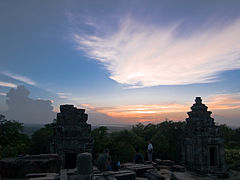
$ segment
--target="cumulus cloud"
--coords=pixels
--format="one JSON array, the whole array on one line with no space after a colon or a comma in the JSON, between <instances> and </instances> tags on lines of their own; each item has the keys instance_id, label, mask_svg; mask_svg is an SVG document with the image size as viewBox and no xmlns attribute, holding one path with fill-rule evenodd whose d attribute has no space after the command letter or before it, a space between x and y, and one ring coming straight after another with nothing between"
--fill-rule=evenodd
<instances>
[{"instance_id":1,"label":"cumulus cloud","mask_svg":"<svg viewBox=\"0 0 240 180\"><path fill-rule=\"evenodd\" d=\"M103 35L94 35L79 33L74 33L74 40L77 45L77 49L85 52L87 56L101 62L107 69L110 73L110 78L129 87L148 87L162 85L177 85L199 83L207 83L219 80L217 75L222 71L231 70L240 68L240 38L239 34L240 24L239 20L220 28L213 25L207 26L186 36L182 36L177 33L181 23L177 23L173 25L164 27L137 22L129 17L120 22L118 29L114 32Z\"/></svg>"},{"instance_id":2,"label":"cumulus cloud","mask_svg":"<svg viewBox=\"0 0 240 180\"><path fill-rule=\"evenodd\" d=\"M3 72L1 73L11 78L25 83L31 85L36 85L36 82L27 77L21 75L13 74L9 72Z\"/></svg>"},{"instance_id":3,"label":"cumulus cloud","mask_svg":"<svg viewBox=\"0 0 240 180\"><path fill-rule=\"evenodd\" d=\"M38 124L46 123L50 123L56 117L56 113L53 112L52 102L48 100L33 99L29 98L29 96L30 92L24 87L26 86L18 86L16 89L12 88L10 90L7 94L7 98L6 103L8 107L8 110L4 113L8 119L12 119L17 120L24 123L40 123Z\"/></svg>"},{"instance_id":4,"label":"cumulus cloud","mask_svg":"<svg viewBox=\"0 0 240 180\"><path fill-rule=\"evenodd\" d=\"M17 87L17 85L12 83L6 82L4 82L0 81L0 86L6 87L10 87L13 88Z\"/></svg>"}]
</instances>

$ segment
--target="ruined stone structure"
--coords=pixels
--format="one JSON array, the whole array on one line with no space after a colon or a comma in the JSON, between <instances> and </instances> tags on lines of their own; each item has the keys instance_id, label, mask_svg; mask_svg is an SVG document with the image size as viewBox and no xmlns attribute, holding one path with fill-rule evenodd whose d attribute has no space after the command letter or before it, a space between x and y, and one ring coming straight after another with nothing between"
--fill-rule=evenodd
<instances>
[{"instance_id":1,"label":"ruined stone structure","mask_svg":"<svg viewBox=\"0 0 240 180\"><path fill-rule=\"evenodd\" d=\"M217 126L215 125L214 120L211 116L212 111L207 111L208 107L204 104L203 105L200 97L196 97L195 102L191 108L192 111L188 112L189 118L186 119L187 122L185 132L185 138L183 146L183 158L187 169L192 170L201 174L213 174L219 176L226 176L226 167L224 149L224 141L221 135Z\"/></svg>"},{"instance_id":2,"label":"ruined stone structure","mask_svg":"<svg viewBox=\"0 0 240 180\"><path fill-rule=\"evenodd\" d=\"M85 113L85 109L78 109L72 105L61 105L60 108L60 113L57 114L57 118L55 128L54 126L55 132L54 148L56 152L57 154L58 152L61 162L61 168L64 169L71 169L76 167L76 162L77 154L85 152L89 152L91 153L93 145L93 140L90 135L91 131L91 125L86 122L89 116Z\"/></svg>"}]
</instances>

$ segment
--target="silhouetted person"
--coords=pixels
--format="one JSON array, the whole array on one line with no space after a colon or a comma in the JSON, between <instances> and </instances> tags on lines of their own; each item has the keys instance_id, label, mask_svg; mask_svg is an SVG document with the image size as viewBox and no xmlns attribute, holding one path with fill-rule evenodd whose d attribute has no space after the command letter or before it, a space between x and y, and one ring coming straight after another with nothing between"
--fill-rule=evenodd
<instances>
[{"instance_id":1,"label":"silhouetted person","mask_svg":"<svg viewBox=\"0 0 240 180\"><path fill-rule=\"evenodd\" d=\"M136 153L134 157L134 163L137 164L143 164L144 163L144 159L143 155L139 152L139 148L136 148Z\"/></svg>"},{"instance_id":2,"label":"silhouetted person","mask_svg":"<svg viewBox=\"0 0 240 180\"><path fill-rule=\"evenodd\" d=\"M100 154L97 159L96 161L96 165L98 169L98 170L103 171L112 170L111 161L111 156L109 154L110 152L108 148L107 147L104 151L104 153Z\"/></svg>"},{"instance_id":3,"label":"silhouetted person","mask_svg":"<svg viewBox=\"0 0 240 180\"><path fill-rule=\"evenodd\" d=\"M149 141L148 148L147 147L148 159L151 163L152 161L153 147L152 143L150 142L152 141Z\"/></svg>"}]
</instances>

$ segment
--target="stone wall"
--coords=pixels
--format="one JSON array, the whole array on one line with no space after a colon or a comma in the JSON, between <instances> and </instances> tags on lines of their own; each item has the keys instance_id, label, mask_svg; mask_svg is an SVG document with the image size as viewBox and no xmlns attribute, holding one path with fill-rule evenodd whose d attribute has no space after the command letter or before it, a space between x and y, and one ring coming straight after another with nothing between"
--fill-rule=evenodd
<instances>
[{"instance_id":1,"label":"stone wall","mask_svg":"<svg viewBox=\"0 0 240 180\"><path fill-rule=\"evenodd\" d=\"M56 173L60 172L60 162L57 154L43 154L41 155L36 155L26 156L19 158L8 158L0 160L0 173L3 178L24 178L26 174L33 173Z\"/></svg>"}]
</instances>

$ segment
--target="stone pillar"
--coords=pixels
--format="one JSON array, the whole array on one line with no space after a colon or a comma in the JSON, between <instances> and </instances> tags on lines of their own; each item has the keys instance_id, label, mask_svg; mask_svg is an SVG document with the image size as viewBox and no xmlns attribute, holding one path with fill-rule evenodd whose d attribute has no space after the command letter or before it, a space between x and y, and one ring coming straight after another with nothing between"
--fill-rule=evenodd
<instances>
[{"instance_id":1,"label":"stone pillar","mask_svg":"<svg viewBox=\"0 0 240 180\"><path fill-rule=\"evenodd\" d=\"M77 155L77 179L80 180L92 180L93 178L93 172L92 157L91 153L81 153Z\"/></svg>"},{"instance_id":2,"label":"stone pillar","mask_svg":"<svg viewBox=\"0 0 240 180\"><path fill-rule=\"evenodd\" d=\"M92 160L92 155L89 153L81 153L77 155L77 173L81 175L87 175L92 174L93 169Z\"/></svg>"}]
</instances>

